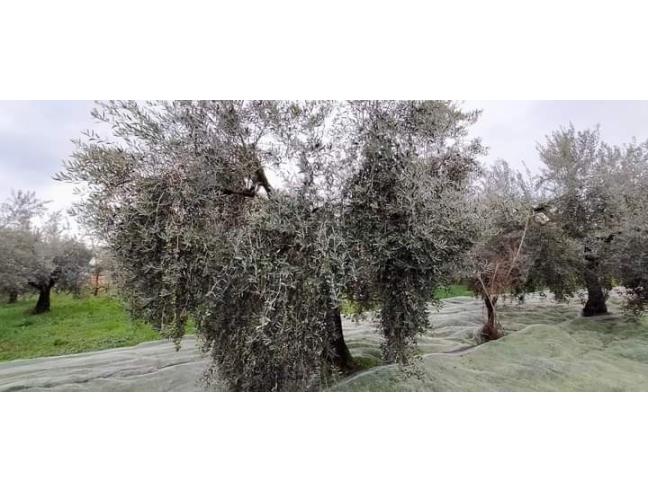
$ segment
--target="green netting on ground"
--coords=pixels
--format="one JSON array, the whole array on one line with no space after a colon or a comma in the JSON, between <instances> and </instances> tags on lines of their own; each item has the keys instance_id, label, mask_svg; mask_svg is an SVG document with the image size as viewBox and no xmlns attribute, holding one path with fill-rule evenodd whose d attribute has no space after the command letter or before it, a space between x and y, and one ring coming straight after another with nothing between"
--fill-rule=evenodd
<instances>
[{"instance_id":1,"label":"green netting on ground","mask_svg":"<svg viewBox=\"0 0 648 492\"><path fill-rule=\"evenodd\" d=\"M500 319L508 335L499 340L477 346L474 335L483 321L481 303L472 298L456 298L446 301L438 313L430 314L434 329L421 340L421 359L412 370L404 371L396 366L377 367L358 374L331 389L338 391L648 391L648 323L627 321L621 314L618 299L610 300L610 315L594 318L581 318L580 303L558 304L540 296L531 296L524 304L508 303L500 308ZM362 357L379 355L379 341L368 320L356 326L349 324L348 339L354 355Z\"/></svg>"}]
</instances>

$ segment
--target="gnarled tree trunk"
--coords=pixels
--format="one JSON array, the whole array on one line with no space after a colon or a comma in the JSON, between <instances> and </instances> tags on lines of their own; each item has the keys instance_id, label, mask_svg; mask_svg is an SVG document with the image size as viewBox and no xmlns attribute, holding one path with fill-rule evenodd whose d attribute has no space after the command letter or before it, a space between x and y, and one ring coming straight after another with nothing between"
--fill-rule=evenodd
<instances>
[{"instance_id":1,"label":"gnarled tree trunk","mask_svg":"<svg viewBox=\"0 0 648 492\"><path fill-rule=\"evenodd\" d=\"M57 282L58 274L56 270L50 278L48 282L44 283L40 283L30 282L30 285L38 291L39 295L36 306L32 312L34 314L41 314L50 311L50 298L51 290Z\"/></svg>"},{"instance_id":2,"label":"gnarled tree trunk","mask_svg":"<svg viewBox=\"0 0 648 492\"><path fill-rule=\"evenodd\" d=\"M586 257L586 265L584 273L584 280L587 288L588 296L586 303L582 311L583 316L587 317L605 314L608 313L605 296L598 274L598 260L592 257Z\"/></svg>"},{"instance_id":3,"label":"gnarled tree trunk","mask_svg":"<svg viewBox=\"0 0 648 492\"><path fill-rule=\"evenodd\" d=\"M9 304L13 304L17 302L18 296L18 292L13 290L8 292L8 302Z\"/></svg>"},{"instance_id":4,"label":"gnarled tree trunk","mask_svg":"<svg viewBox=\"0 0 648 492\"><path fill-rule=\"evenodd\" d=\"M332 308L327 312L326 319L330 335L329 342L329 346L326 350L325 357L330 364L345 373L352 372L356 367L350 352L345 342L343 333L341 315L339 307Z\"/></svg>"},{"instance_id":5,"label":"gnarled tree trunk","mask_svg":"<svg viewBox=\"0 0 648 492\"><path fill-rule=\"evenodd\" d=\"M94 285L93 294L95 297L98 296L100 287L99 283L100 281L100 273L98 272L96 272L94 276Z\"/></svg>"},{"instance_id":6,"label":"gnarled tree trunk","mask_svg":"<svg viewBox=\"0 0 648 492\"><path fill-rule=\"evenodd\" d=\"M51 274L48 281L42 281L38 282L30 281L29 285L36 289L39 293L39 295L36 306L32 312L34 314L41 314L50 311L50 298L51 290L57 282L60 274L60 269L56 268Z\"/></svg>"},{"instance_id":7,"label":"gnarled tree trunk","mask_svg":"<svg viewBox=\"0 0 648 492\"><path fill-rule=\"evenodd\" d=\"M39 295L36 306L33 311L33 314L41 314L50 311L50 300L51 286L48 284L39 287Z\"/></svg>"},{"instance_id":8,"label":"gnarled tree trunk","mask_svg":"<svg viewBox=\"0 0 648 492\"><path fill-rule=\"evenodd\" d=\"M486 322L482 328L482 336L488 341L499 339L502 335L497 322L496 313L496 309L495 307L498 299L497 296L492 298L486 294L483 298L487 311L488 316Z\"/></svg>"}]
</instances>

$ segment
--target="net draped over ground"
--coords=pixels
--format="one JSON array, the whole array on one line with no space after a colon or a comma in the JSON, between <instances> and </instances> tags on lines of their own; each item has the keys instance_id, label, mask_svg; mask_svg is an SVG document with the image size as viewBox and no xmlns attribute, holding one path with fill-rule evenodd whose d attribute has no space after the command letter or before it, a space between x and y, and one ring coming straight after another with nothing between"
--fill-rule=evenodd
<instances>
[{"instance_id":1,"label":"net draped over ground","mask_svg":"<svg viewBox=\"0 0 648 492\"><path fill-rule=\"evenodd\" d=\"M511 301L502 306L501 317L508 336L493 342L477 346L475 336L483 321L482 302L469 297L458 297L444 300L439 310L432 310L430 318L433 327L419 342L421 357L412 371L404 371L395 365L381 366L362 371L329 388L334 391L595 391L648 390L648 333L645 322L627 321L620 314L618 298L611 298L612 314L595 318L581 318L579 303L559 304L538 295L528 297L524 304ZM200 353L194 337L186 337L180 351L176 352L171 342L150 342L134 347L68 356L16 361L0 364L0 390L109 391L196 391L204 389L200 378L210 361ZM357 322L344 318L344 329L350 350L356 358L378 362L380 357L380 340L375 323L370 317Z\"/></svg>"}]
</instances>

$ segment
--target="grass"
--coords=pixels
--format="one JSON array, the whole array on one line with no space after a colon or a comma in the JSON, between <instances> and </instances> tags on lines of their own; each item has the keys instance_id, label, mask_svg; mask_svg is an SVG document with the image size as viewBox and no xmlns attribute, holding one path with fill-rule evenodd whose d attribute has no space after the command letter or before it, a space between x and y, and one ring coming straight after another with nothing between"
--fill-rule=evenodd
<instances>
[{"instance_id":1,"label":"grass","mask_svg":"<svg viewBox=\"0 0 648 492\"><path fill-rule=\"evenodd\" d=\"M473 292L463 285L459 284L454 284L447 287L441 287L436 290L435 295L435 299L444 299L453 297L466 296L472 297L474 296Z\"/></svg>"},{"instance_id":2,"label":"grass","mask_svg":"<svg viewBox=\"0 0 648 492\"><path fill-rule=\"evenodd\" d=\"M434 299L439 300L445 299L453 297L466 296L472 297L475 295L467 287L461 284L453 284L446 287L441 287L437 288L434 295ZM357 305L354 302L347 299L342 299L341 311L343 315L352 316L359 312ZM376 310L379 306L374 306L372 310Z\"/></svg>"},{"instance_id":3,"label":"grass","mask_svg":"<svg viewBox=\"0 0 648 492\"><path fill-rule=\"evenodd\" d=\"M35 299L27 298L11 305L5 304L0 305L0 361L69 354L135 345L143 342L161 339L160 335L147 324L130 319L119 300L109 296L87 297L78 299L67 295L53 294L51 312L33 316L30 312L35 303Z\"/></svg>"}]
</instances>

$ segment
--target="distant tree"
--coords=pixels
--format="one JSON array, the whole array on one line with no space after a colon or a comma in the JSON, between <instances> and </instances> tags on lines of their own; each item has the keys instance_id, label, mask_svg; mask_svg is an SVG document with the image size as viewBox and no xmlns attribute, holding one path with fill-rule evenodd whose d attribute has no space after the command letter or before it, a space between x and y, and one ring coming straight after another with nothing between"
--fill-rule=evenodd
<instances>
[{"instance_id":1,"label":"distant tree","mask_svg":"<svg viewBox=\"0 0 648 492\"><path fill-rule=\"evenodd\" d=\"M554 208L545 206L547 198L537 191L535 183L536 178L513 170L505 161L500 161L483 173L476 194L481 220L478 238L469 255L468 270L472 290L483 299L487 315L486 321L479 334L486 341L500 338L504 332L497 315L497 303L504 295L514 296L523 301L527 293L550 290L558 301L564 301L580 287L581 260L577 243L566 235L556 220Z\"/></svg>"},{"instance_id":2,"label":"distant tree","mask_svg":"<svg viewBox=\"0 0 648 492\"><path fill-rule=\"evenodd\" d=\"M46 203L38 199L34 192L13 191L8 199L0 205L0 289L8 298L9 304L17 301L18 296L30 290L29 282L29 274L34 261L34 247L35 237L32 228L33 220L44 213L46 208Z\"/></svg>"},{"instance_id":3,"label":"distant tree","mask_svg":"<svg viewBox=\"0 0 648 492\"><path fill-rule=\"evenodd\" d=\"M0 227L0 292L7 297L8 303L15 303L19 296L29 291L28 278L29 267L33 260L33 237L30 231L22 230L6 227Z\"/></svg>"},{"instance_id":4,"label":"distant tree","mask_svg":"<svg viewBox=\"0 0 648 492\"><path fill-rule=\"evenodd\" d=\"M519 288L521 295L531 292L542 292L549 290L557 302L568 302L583 287L582 272L582 248L580 244L565 232L557 221L553 213L554 209L546 209L542 204L534 208L534 216L525 241L527 253L529 257L529 263L526 281L523 287Z\"/></svg>"},{"instance_id":5,"label":"distant tree","mask_svg":"<svg viewBox=\"0 0 648 492\"><path fill-rule=\"evenodd\" d=\"M613 271L610 267L611 243L623 224L624 206L619 196L614 194L611 184L614 180L616 166L622 155L620 149L601 142L598 129L577 132L571 125L569 128L558 130L548 137L544 145L538 145L540 157L545 166L542 176L542 185L549 197L548 205L554 211L555 218L566 236L579 244L581 255L580 280L587 290L587 300L583 309L584 317L607 313L606 296L612 285Z\"/></svg>"},{"instance_id":6,"label":"distant tree","mask_svg":"<svg viewBox=\"0 0 648 492\"><path fill-rule=\"evenodd\" d=\"M499 161L491 168L485 171L476 190L476 199L481 220L477 239L468 256L468 274L471 289L483 300L487 315L487 319L481 330L481 336L485 341L499 339L503 334L497 315L497 304L500 298L506 294L514 294L523 295L532 255L527 241L533 217L533 200L530 183L525 180L521 173L513 171L505 161Z\"/></svg>"},{"instance_id":7,"label":"distant tree","mask_svg":"<svg viewBox=\"0 0 648 492\"><path fill-rule=\"evenodd\" d=\"M638 144L628 144L616 149L619 157L616 162L608 183L610 194L616 197L623 208L621 224L617 231L612 231L604 240L609 256L606 262L606 267L614 272L615 278L625 290L625 308L631 314L636 316L644 313L648 305L648 250L646 246L648 242L648 141Z\"/></svg>"},{"instance_id":8,"label":"distant tree","mask_svg":"<svg viewBox=\"0 0 648 492\"><path fill-rule=\"evenodd\" d=\"M0 262L0 282L2 289L9 293L10 300L14 300L17 294L26 292L30 288L38 291L38 299L33 312L39 314L50 310L50 293L55 286L61 290L78 293L81 285L87 277L87 269L91 254L84 245L72 237L65 234L61 227L61 213L54 213L44 218L44 203L37 200L33 193L18 192L2 205L2 225L0 232L3 253ZM44 219L44 225L36 225L34 221L38 216Z\"/></svg>"},{"instance_id":9,"label":"distant tree","mask_svg":"<svg viewBox=\"0 0 648 492\"><path fill-rule=\"evenodd\" d=\"M0 205L0 227L22 230L29 230L32 226L33 220L46 212L47 202L38 199L34 191L27 191L20 190L16 191L12 191L10 197Z\"/></svg>"},{"instance_id":10,"label":"distant tree","mask_svg":"<svg viewBox=\"0 0 648 492\"><path fill-rule=\"evenodd\" d=\"M379 308L384 357L387 362L406 363L414 353L417 337L429 327L428 305L433 299L436 288L447 281L448 266L459 261L471 244L477 218L467 199L467 189L478 167L477 158L483 151L479 141L467 139L468 128L478 117L478 112L464 112L454 103L443 101L370 101L351 103L350 116L352 123L350 143L345 154L354 173L349 179L345 216L352 256L356 267L356 277L349 294L362 309Z\"/></svg>"},{"instance_id":11,"label":"distant tree","mask_svg":"<svg viewBox=\"0 0 648 492\"><path fill-rule=\"evenodd\" d=\"M98 296L101 290L108 291L110 287L111 278L115 275L114 268L114 261L110 252L105 246L94 244L92 244L90 250L93 258L90 261L90 282L93 295Z\"/></svg>"}]
</instances>

